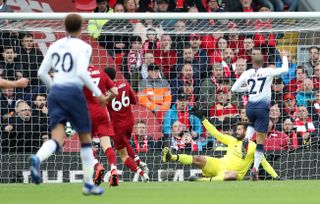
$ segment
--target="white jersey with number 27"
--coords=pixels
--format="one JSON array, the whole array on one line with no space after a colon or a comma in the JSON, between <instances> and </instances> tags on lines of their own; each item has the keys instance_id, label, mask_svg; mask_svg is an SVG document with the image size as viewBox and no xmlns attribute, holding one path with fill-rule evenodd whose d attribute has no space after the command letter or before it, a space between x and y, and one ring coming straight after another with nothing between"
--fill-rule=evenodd
<instances>
[{"instance_id":1,"label":"white jersey with number 27","mask_svg":"<svg viewBox=\"0 0 320 204\"><path fill-rule=\"evenodd\" d=\"M253 68L246 71L242 73L242 74L232 87L231 92L243 92L245 91L249 93L248 103L253 105L257 108L262 108L270 106L271 96L271 86L273 81L273 77L283 74L288 72L288 60L286 56L283 56L283 62L282 67L278 69L274 68L259 68L257 69Z\"/></svg>"}]
</instances>

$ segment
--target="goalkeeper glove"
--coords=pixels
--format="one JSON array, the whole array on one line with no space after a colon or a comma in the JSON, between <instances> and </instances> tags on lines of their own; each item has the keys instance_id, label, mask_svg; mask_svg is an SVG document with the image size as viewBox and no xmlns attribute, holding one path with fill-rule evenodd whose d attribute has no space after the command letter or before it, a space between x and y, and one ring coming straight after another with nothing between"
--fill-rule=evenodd
<instances>
[{"instance_id":1,"label":"goalkeeper glove","mask_svg":"<svg viewBox=\"0 0 320 204\"><path fill-rule=\"evenodd\" d=\"M206 119L207 115L207 111L202 107L201 108L200 102L197 102L190 112L190 114L192 114L199 118L202 121Z\"/></svg>"}]
</instances>

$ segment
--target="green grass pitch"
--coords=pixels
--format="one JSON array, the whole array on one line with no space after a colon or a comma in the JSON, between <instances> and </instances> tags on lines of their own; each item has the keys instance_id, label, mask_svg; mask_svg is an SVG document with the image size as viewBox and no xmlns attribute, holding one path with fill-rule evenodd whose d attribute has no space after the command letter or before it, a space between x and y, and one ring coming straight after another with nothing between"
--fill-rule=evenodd
<instances>
[{"instance_id":1,"label":"green grass pitch","mask_svg":"<svg viewBox=\"0 0 320 204\"><path fill-rule=\"evenodd\" d=\"M175 204L222 204L226 203L239 204L243 203L247 204L251 203L258 204L274 204L278 203L283 204L298 204L319 203L320 195L320 181L315 180L311 181L264 181L254 182L248 181L226 182L164 182L134 183L128 182L120 183L120 187L111 188L104 184L106 191L104 195L100 196L83 196L81 193L82 184L42 184L38 186L31 184L0 184L0 203L3 204L95 204Z\"/></svg>"}]
</instances>

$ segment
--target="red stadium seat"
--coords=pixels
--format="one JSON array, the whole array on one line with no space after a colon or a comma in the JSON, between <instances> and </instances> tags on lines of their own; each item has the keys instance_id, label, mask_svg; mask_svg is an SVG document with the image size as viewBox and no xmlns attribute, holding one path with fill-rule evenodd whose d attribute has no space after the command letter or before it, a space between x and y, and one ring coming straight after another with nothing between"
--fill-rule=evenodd
<instances>
[{"instance_id":1,"label":"red stadium seat","mask_svg":"<svg viewBox=\"0 0 320 204\"><path fill-rule=\"evenodd\" d=\"M96 7L96 0L75 0L75 6L78 10L83 11L91 11L95 9Z\"/></svg>"}]
</instances>

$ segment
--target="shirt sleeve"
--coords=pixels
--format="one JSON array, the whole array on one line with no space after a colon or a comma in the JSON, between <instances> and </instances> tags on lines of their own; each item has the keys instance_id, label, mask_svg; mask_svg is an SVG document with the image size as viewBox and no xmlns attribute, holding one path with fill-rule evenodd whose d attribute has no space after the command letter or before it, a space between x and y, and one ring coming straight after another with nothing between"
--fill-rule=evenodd
<instances>
[{"instance_id":1,"label":"shirt sleeve","mask_svg":"<svg viewBox=\"0 0 320 204\"><path fill-rule=\"evenodd\" d=\"M221 142L227 145L235 139L231 136L224 134L218 131L215 126L214 126L206 119L202 121L202 123L207 131L214 137L220 141Z\"/></svg>"},{"instance_id":2,"label":"shirt sleeve","mask_svg":"<svg viewBox=\"0 0 320 204\"><path fill-rule=\"evenodd\" d=\"M247 86L243 87L242 86L245 81L246 76L246 72L244 72L236 81L233 85L231 89L232 92L244 92L248 91L248 87Z\"/></svg>"},{"instance_id":3,"label":"shirt sleeve","mask_svg":"<svg viewBox=\"0 0 320 204\"><path fill-rule=\"evenodd\" d=\"M52 60L51 52L51 48L50 46L44 58L38 71L38 76L43 83L49 88L52 86L53 81L49 74L50 68L51 70Z\"/></svg>"},{"instance_id":4,"label":"shirt sleeve","mask_svg":"<svg viewBox=\"0 0 320 204\"><path fill-rule=\"evenodd\" d=\"M278 175L271 165L270 164L266 159L264 156L261 161L261 163L265 171L267 171L268 174L272 176L272 178L274 178L278 177Z\"/></svg>"},{"instance_id":5,"label":"shirt sleeve","mask_svg":"<svg viewBox=\"0 0 320 204\"><path fill-rule=\"evenodd\" d=\"M272 72L269 73L273 76L276 76L287 73L289 70L289 68L287 56L283 56L282 61L282 67L280 68L272 69Z\"/></svg>"},{"instance_id":6,"label":"shirt sleeve","mask_svg":"<svg viewBox=\"0 0 320 204\"><path fill-rule=\"evenodd\" d=\"M93 93L96 95L94 96L99 96L103 93L101 91L96 84L95 84L90 76L89 72L87 70L90 61L92 50L92 49L93 48L89 47L85 50L79 52L77 63L77 74L83 82L86 87Z\"/></svg>"}]
</instances>

